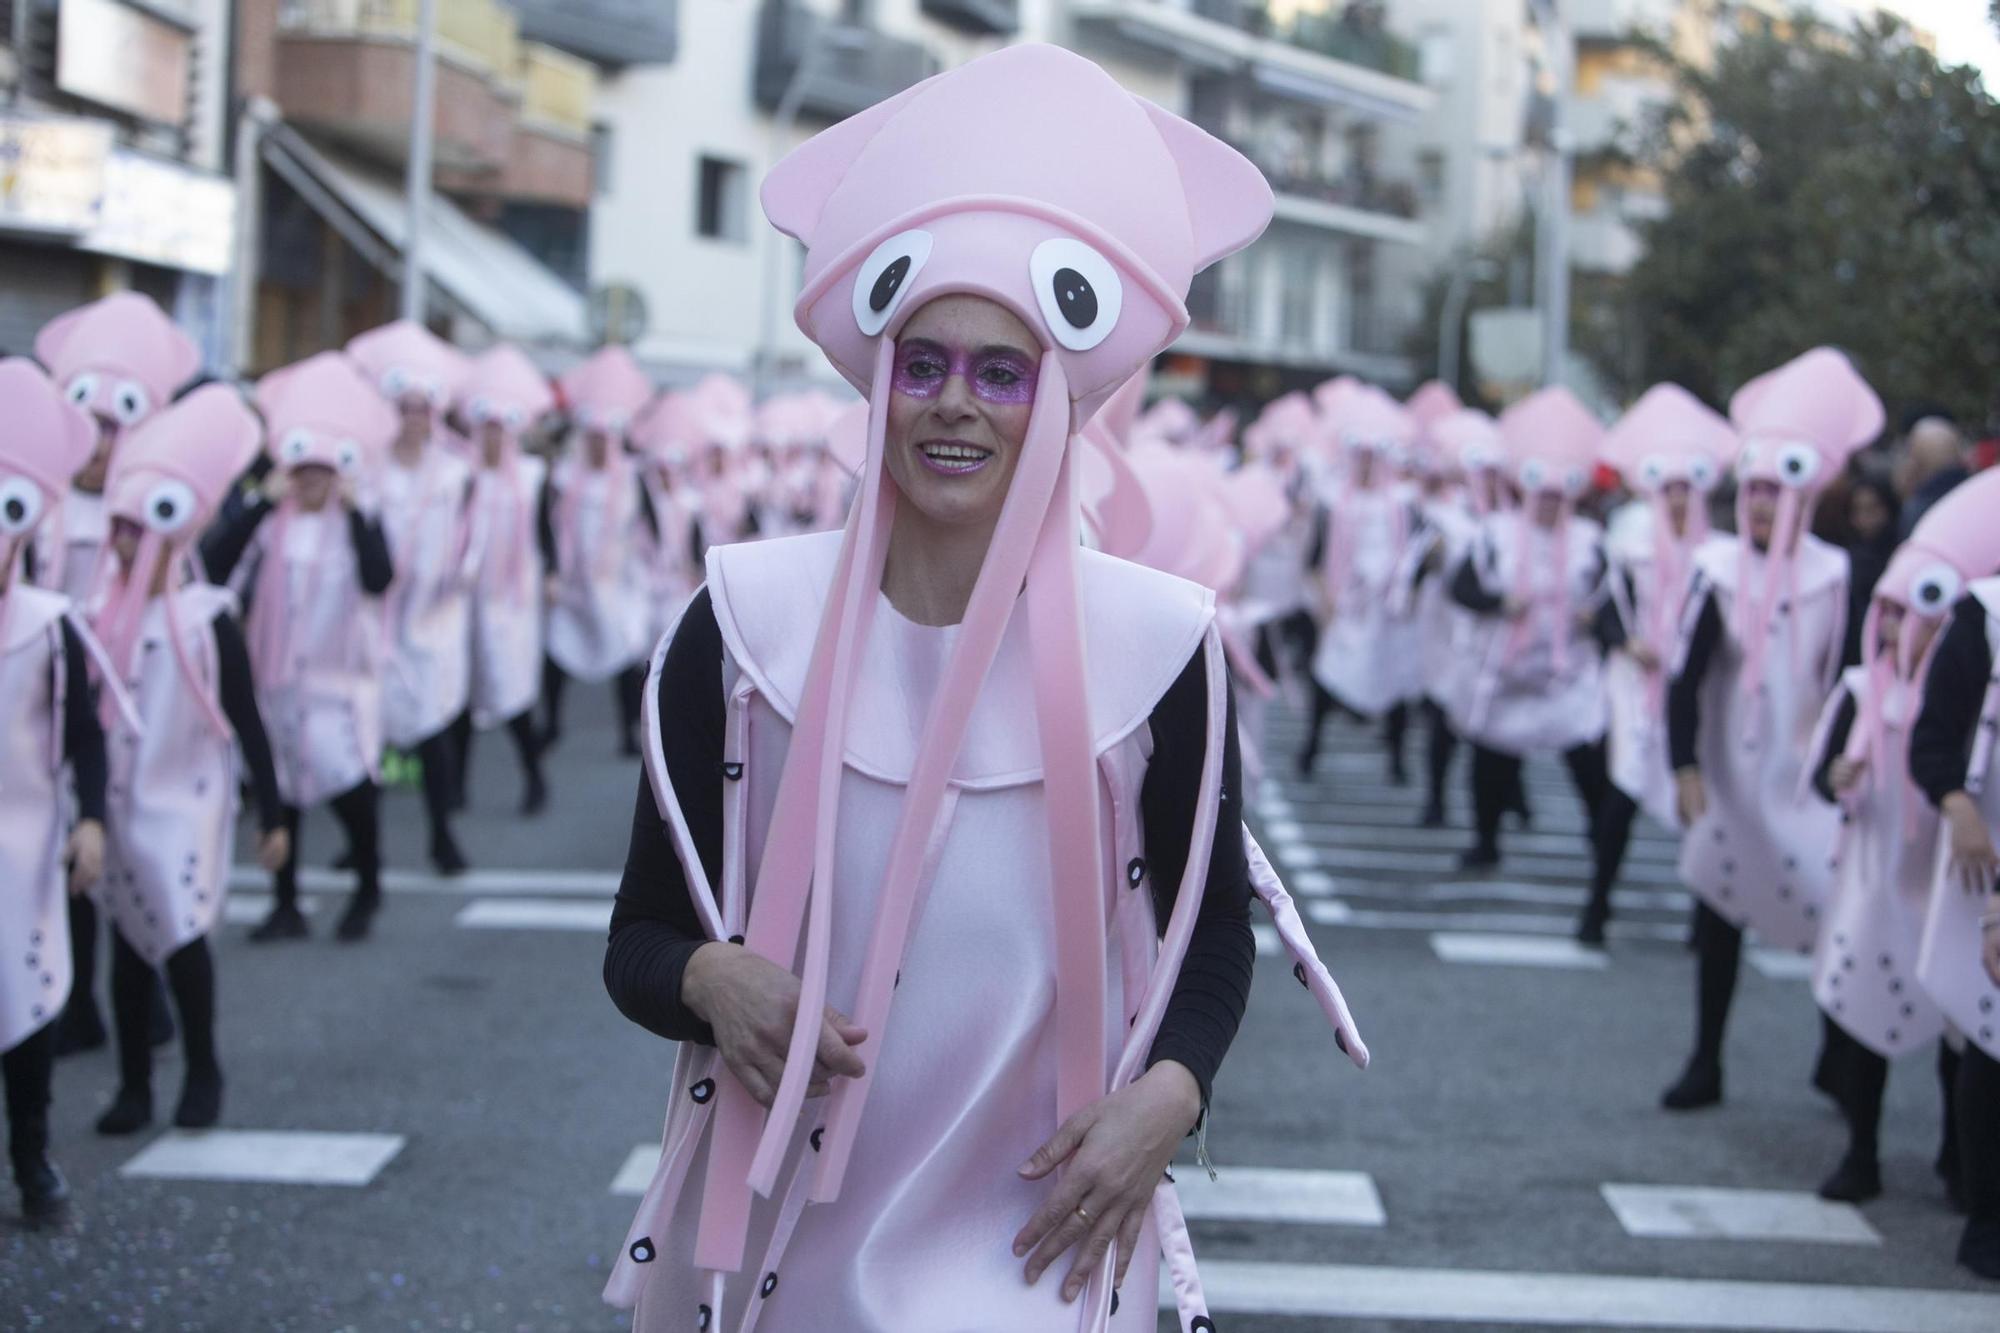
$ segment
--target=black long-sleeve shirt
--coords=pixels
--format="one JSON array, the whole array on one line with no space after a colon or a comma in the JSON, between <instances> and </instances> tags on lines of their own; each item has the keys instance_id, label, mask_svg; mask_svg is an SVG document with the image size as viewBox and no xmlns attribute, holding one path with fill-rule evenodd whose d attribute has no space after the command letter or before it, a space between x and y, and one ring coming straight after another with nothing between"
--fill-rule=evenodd
<instances>
[{"instance_id":1,"label":"black long-sleeve shirt","mask_svg":"<svg viewBox=\"0 0 2000 1333\"><path fill-rule=\"evenodd\" d=\"M1941 805L1944 798L1965 786L1970 751L1994 665L1986 628L1987 610L1978 600L1968 597L1961 600L1934 653L1926 680L1921 708L1912 728L1909 755L1910 777L1934 805Z\"/></svg>"},{"instance_id":2,"label":"black long-sleeve shirt","mask_svg":"<svg viewBox=\"0 0 2000 1333\"><path fill-rule=\"evenodd\" d=\"M64 714L62 721L64 754L71 768L78 802L78 818L102 822L105 818L108 769L105 740L97 709L85 648L75 628L66 619L61 622Z\"/></svg>"},{"instance_id":3,"label":"black long-sleeve shirt","mask_svg":"<svg viewBox=\"0 0 2000 1333\"><path fill-rule=\"evenodd\" d=\"M1691 595L1698 605L1697 619L1680 669L1670 680L1667 695L1667 728L1670 765L1675 771L1696 766L1700 715L1700 689L1724 633L1722 618L1712 589L1701 579Z\"/></svg>"},{"instance_id":4,"label":"black long-sleeve shirt","mask_svg":"<svg viewBox=\"0 0 2000 1333\"><path fill-rule=\"evenodd\" d=\"M258 812L260 829L267 832L283 826L283 804L279 792L272 753L256 700L251 664L243 634L233 615L219 614L212 623L217 652L219 693L222 709L235 734L249 774L251 788Z\"/></svg>"},{"instance_id":5,"label":"black long-sleeve shirt","mask_svg":"<svg viewBox=\"0 0 2000 1333\"><path fill-rule=\"evenodd\" d=\"M1852 691L1842 687L1840 703L1826 741L1819 754L1810 757L1813 767L1812 783L1815 791L1829 803L1837 803L1838 797L1831 782L1831 766L1844 752L1858 713L1857 700Z\"/></svg>"},{"instance_id":6,"label":"black long-sleeve shirt","mask_svg":"<svg viewBox=\"0 0 2000 1333\"><path fill-rule=\"evenodd\" d=\"M245 554L258 528L274 508L261 494L233 498L199 543L203 568L214 582L226 582ZM356 556L359 583L364 594L377 597L386 592L394 578L394 564L379 520L357 508L348 508L347 515L349 536Z\"/></svg>"},{"instance_id":7,"label":"black long-sleeve shirt","mask_svg":"<svg viewBox=\"0 0 2000 1333\"><path fill-rule=\"evenodd\" d=\"M1255 947L1249 927L1250 887L1241 831L1240 774L1232 698L1223 766L1223 791L1206 885L1192 938L1147 1064L1173 1059L1193 1073L1206 1105L1214 1078L1246 1008ZM621 1012L638 1024L668 1039L714 1044L714 1033L680 998L687 960L706 942L680 865L643 777L639 786L628 859L613 911L603 976L608 990ZM721 873L724 702L720 684L722 641L706 589L695 596L667 653L660 686L662 738L668 772L706 876L718 883ZM1187 859L1205 745L1206 681L1199 652L1150 715L1154 749L1141 790L1146 877L1162 925L1170 915Z\"/></svg>"}]
</instances>

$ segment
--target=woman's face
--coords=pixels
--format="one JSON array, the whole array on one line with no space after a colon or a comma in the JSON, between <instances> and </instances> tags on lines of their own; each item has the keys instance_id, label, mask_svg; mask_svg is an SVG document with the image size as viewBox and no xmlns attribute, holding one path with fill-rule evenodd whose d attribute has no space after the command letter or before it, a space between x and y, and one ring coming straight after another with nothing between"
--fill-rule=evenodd
<instances>
[{"instance_id":1,"label":"woman's face","mask_svg":"<svg viewBox=\"0 0 2000 1333\"><path fill-rule=\"evenodd\" d=\"M292 470L291 484L300 507L308 512L316 512L325 507L334 492L335 475L333 469L321 464L302 464Z\"/></svg>"},{"instance_id":2,"label":"woman's face","mask_svg":"<svg viewBox=\"0 0 2000 1333\"><path fill-rule=\"evenodd\" d=\"M592 470L602 470L608 466L611 453L611 443L609 435L601 428L591 427L584 433L584 453L587 466Z\"/></svg>"},{"instance_id":3,"label":"woman's face","mask_svg":"<svg viewBox=\"0 0 2000 1333\"><path fill-rule=\"evenodd\" d=\"M505 427L500 421L488 419L480 424L479 439L483 465L488 468L497 468L504 457L506 441Z\"/></svg>"},{"instance_id":4,"label":"woman's face","mask_svg":"<svg viewBox=\"0 0 2000 1333\"><path fill-rule=\"evenodd\" d=\"M992 524L1000 514L1017 465L1032 409L1041 349L1031 330L1006 308L979 296L946 296L926 304L906 323L897 342L887 415L885 457L888 471L905 499L933 521L947 525Z\"/></svg>"},{"instance_id":5,"label":"woman's face","mask_svg":"<svg viewBox=\"0 0 2000 1333\"><path fill-rule=\"evenodd\" d=\"M1881 496L1872 486L1860 485L1850 491L1848 513L1850 529L1856 538L1863 541L1872 541L1885 531L1889 522L1889 511Z\"/></svg>"},{"instance_id":6,"label":"woman's face","mask_svg":"<svg viewBox=\"0 0 2000 1333\"><path fill-rule=\"evenodd\" d=\"M1745 482L1748 535L1754 546L1760 549L1767 548L1772 538L1780 493L1779 483L1762 479Z\"/></svg>"},{"instance_id":7,"label":"woman's face","mask_svg":"<svg viewBox=\"0 0 2000 1333\"><path fill-rule=\"evenodd\" d=\"M1662 491L1669 518L1677 535L1685 531L1692 491L1691 485L1687 481L1675 480L1666 484Z\"/></svg>"},{"instance_id":8,"label":"woman's face","mask_svg":"<svg viewBox=\"0 0 2000 1333\"><path fill-rule=\"evenodd\" d=\"M1544 490L1535 492L1532 498L1531 514L1534 522L1539 526L1545 528L1553 528L1561 517L1564 497L1560 492Z\"/></svg>"}]
</instances>

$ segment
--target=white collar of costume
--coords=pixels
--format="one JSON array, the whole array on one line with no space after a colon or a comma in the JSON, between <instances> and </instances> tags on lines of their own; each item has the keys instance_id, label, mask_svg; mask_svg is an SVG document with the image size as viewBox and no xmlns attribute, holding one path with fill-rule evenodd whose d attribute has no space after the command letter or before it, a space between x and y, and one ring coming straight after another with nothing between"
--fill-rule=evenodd
<instances>
[{"instance_id":1,"label":"white collar of costume","mask_svg":"<svg viewBox=\"0 0 2000 1333\"><path fill-rule=\"evenodd\" d=\"M1844 580L1849 572L1846 553L1808 533L1801 533L1793 559L1796 564L1796 580L1792 594L1800 598L1809 597ZM1710 584L1734 594L1739 565L1739 538L1730 534L1713 534L1696 549L1695 560L1697 567ZM1750 559L1760 563L1765 557L1751 550Z\"/></svg>"},{"instance_id":2,"label":"white collar of costume","mask_svg":"<svg viewBox=\"0 0 2000 1333\"><path fill-rule=\"evenodd\" d=\"M6 597L10 604L5 618L5 641L0 643L0 654L11 654L45 633L51 625L66 614L72 606L69 598L58 592L25 584L17 577Z\"/></svg>"}]
</instances>

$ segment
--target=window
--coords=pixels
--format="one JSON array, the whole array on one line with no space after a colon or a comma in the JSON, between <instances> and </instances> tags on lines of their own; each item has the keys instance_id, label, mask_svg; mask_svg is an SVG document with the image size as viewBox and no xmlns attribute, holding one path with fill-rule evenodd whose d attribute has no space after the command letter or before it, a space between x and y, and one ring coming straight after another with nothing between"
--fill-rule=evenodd
<instances>
[{"instance_id":1,"label":"window","mask_svg":"<svg viewBox=\"0 0 2000 1333\"><path fill-rule=\"evenodd\" d=\"M603 121L592 124L590 145L592 162L592 192L595 197L606 197L611 193L613 186L613 167L612 163L614 142L612 125Z\"/></svg>"},{"instance_id":2,"label":"window","mask_svg":"<svg viewBox=\"0 0 2000 1333\"><path fill-rule=\"evenodd\" d=\"M1441 149L1425 149L1418 154L1419 185L1423 201L1427 204L1436 204L1443 194L1445 175L1445 155Z\"/></svg>"},{"instance_id":3,"label":"window","mask_svg":"<svg viewBox=\"0 0 2000 1333\"><path fill-rule=\"evenodd\" d=\"M698 158L697 205L696 228L699 237L742 243L747 237L746 219L747 171L743 164L706 156Z\"/></svg>"}]
</instances>

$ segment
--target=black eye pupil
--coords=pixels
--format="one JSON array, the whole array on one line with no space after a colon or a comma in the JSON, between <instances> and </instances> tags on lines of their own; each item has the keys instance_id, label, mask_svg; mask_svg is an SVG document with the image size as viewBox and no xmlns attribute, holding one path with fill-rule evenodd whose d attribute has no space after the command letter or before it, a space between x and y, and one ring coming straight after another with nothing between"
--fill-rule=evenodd
<instances>
[{"instance_id":1,"label":"black eye pupil","mask_svg":"<svg viewBox=\"0 0 2000 1333\"><path fill-rule=\"evenodd\" d=\"M27 507L25 502L18 497L9 497L5 503L5 514L10 521L17 522L23 521L27 515Z\"/></svg>"},{"instance_id":2,"label":"black eye pupil","mask_svg":"<svg viewBox=\"0 0 2000 1333\"><path fill-rule=\"evenodd\" d=\"M1053 284L1058 307L1064 318L1073 328L1084 329L1095 323L1098 315L1098 302L1095 292L1088 280L1076 270L1067 267L1058 270L1054 275Z\"/></svg>"},{"instance_id":3,"label":"black eye pupil","mask_svg":"<svg viewBox=\"0 0 2000 1333\"><path fill-rule=\"evenodd\" d=\"M169 520L175 515L176 507L172 500L163 498L155 502L154 511L157 517L163 520Z\"/></svg>"},{"instance_id":4,"label":"black eye pupil","mask_svg":"<svg viewBox=\"0 0 2000 1333\"><path fill-rule=\"evenodd\" d=\"M878 314L887 309L910 271L912 261L910 256L906 255L898 258L885 267L872 286L869 297L869 309Z\"/></svg>"}]
</instances>

